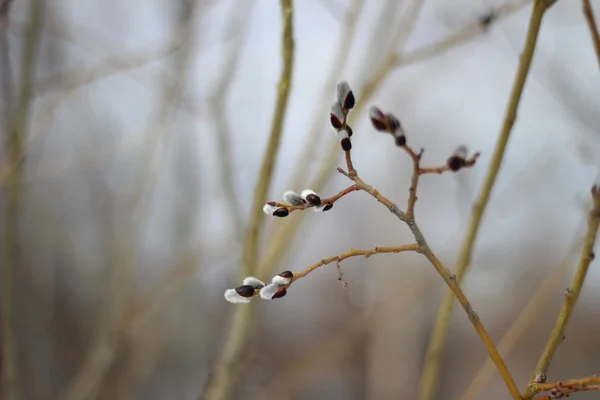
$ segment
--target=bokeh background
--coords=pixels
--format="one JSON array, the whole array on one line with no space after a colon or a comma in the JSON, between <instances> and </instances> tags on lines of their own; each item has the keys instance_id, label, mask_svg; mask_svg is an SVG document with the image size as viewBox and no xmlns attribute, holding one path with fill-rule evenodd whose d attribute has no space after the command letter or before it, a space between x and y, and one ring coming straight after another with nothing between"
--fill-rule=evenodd
<instances>
[{"instance_id":1,"label":"bokeh background","mask_svg":"<svg viewBox=\"0 0 600 400\"><path fill-rule=\"evenodd\" d=\"M13 277L2 276L2 303L11 287L18 390L22 399L198 399L209 382L230 332L232 316L238 307L253 307L244 355L238 360L239 380L232 382L234 399L415 399L425 351L445 285L426 260L415 254L381 255L342 262L347 289L338 282L335 264L320 269L295 285L284 299L270 302L255 299L252 306L227 304L222 292L240 283L242 245L253 203L253 195L270 130L281 67L281 7L277 0L51 0L14 1L2 28L3 46L2 83L12 82L12 98L3 85L2 108L5 119L22 118L23 156L16 170L11 162L9 134L2 137L0 201L3 225L0 251L13 267ZM348 79L358 98L390 54L400 54L400 64L388 70L368 102L398 115L413 146L426 148L423 164L440 165L461 143L483 154L475 167L456 174L422 177L416 216L431 246L443 262L452 267L500 128L527 28L531 1L499 0L295 0L293 20L296 50L289 106L269 197L277 201L285 190L318 187L325 197L349 185L334 169L344 164L326 115L338 81ZM579 1L561 0L547 13L508 151L481 229L464 289L497 343L533 297L537 299L506 360L519 386L524 388L552 328L580 251L591 184L597 179L600 156L600 73ZM300 270L323 258L352 249L411 243L410 232L369 196L359 193L347 196L328 213L295 213L285 220L265 217L256 275L264 280L283 270ZM580 302L549 372L549 381L600 373L600 269L593 263ZM353 126L354 164L365 180L402 205L408 196L411 162L389 137L375 132L361 112ZM455 310L448 335L437 399L460 399L488 355L460 308ZM473 399L505 399L509 396L496 372ZM479 22L494 10L503 11L487 30ZM578 400L599 398L591 393L574 395ZM591 2L600 14L600 1Z\"/></svg>"}]
</instances>

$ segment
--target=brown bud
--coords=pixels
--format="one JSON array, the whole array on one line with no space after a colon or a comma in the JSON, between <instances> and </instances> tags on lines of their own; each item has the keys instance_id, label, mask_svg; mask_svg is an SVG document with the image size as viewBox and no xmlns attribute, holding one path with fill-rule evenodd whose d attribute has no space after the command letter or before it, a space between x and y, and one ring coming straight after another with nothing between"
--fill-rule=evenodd
<instances>
[{"instance_id":1,"label":"brown bud","mask_svg":"<svg viewBox=\"0 0 600 400\"><path fill-rule=\"evenodd\" d=\"M341 146L344 151L350 151L352 148L351 142L349 138L345 138L341 140Z\"/></svg>"},{"instance_id":2,"label":"brown bud","mask_svg":"<svg viewBox=\"0 0 600 400\"><path fill-rule=\"evenodd\" d=\"M275 211L273 214L274 216L281 217L287 217L289 214L289 210L286 208L280 208L276 210Z\"/></svg>"},{"instance_id":3,"label":"brown bud","mask_svg":"<svg viewBox=\"0 0 600 400\"><path fill-rule=\"evenodd\" d=\"M287 293L287 291L285 287L281 287L273 296L272 299L275 299L284 297Z\"/></svg>"},{"instance_id":4,"label":"brown bud","mask_svg":"<svg viewBox=\"0 0 600 400\"><path fill-rule=\"evenodd\" d=\"M277 274L280 276L284 278L289 279L293 278L293 273L291 271L287 270Z\"/></svg>"},{"instance_id":5,"label":"brown bud","mask_svg":"<svg viewBox=\"0 0 600 400\"><path fill-rule=\"evenodd\" d=\"M246 298L250 298L254 296L254 294L255 290L253 286L249 285L241 285L243 286L236 287L235 290L239 295Z\"/></svg>"}]
</instances>

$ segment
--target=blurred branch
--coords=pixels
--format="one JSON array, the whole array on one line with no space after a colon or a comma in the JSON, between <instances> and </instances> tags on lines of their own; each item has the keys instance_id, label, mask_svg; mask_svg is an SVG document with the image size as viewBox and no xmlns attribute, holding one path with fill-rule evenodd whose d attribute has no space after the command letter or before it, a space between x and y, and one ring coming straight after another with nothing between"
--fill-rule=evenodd
<instances>
[{"instance_id":1,"label":"blurred branch","mask_svg":"<svg viewBox=\"0 0 600 400\"><path fill-rule=\"evenodd\" d=\"M535 393L539 392L538 387L545 382L547 370L557 349L563 340L565 331L573 310L576 304L582 289L590 263L595 259L594 246L600 221L600 189L595 184L592 190L593 206L589 213L588 220L588 228L577 269L573 278L570 288L566 288L564 302L559 314L556 324L549 338L545 348L535 368L523 397L526 400L531 399Z\"/></svg>"},{"instance_id":2,"label":"blurred branch","mask_svg":"<svg viewBox=\"0 0 600 400\"><path fill-rule=\"evenodd\" d=\"M14 271L19 262L19 233L20 189L17 185L6 189L5 230L5 256L2 268L2 391L4 400L15 400L19 398L19 388L17 360L13 318L14 306L13 302L14 290ZM35 75L38 51L41 39L43 20L43 2L30 2L29 17L29 24L24 39L20 70L19 96L14 109L10 108L6 114L11 117L5 121L7 130L6 144L8 163L14 165L18 165L23 155L24 149L23 142L28 130L28 123L31 111L32 85ZM0 9L3 28L7 28L10 5L10 1L5 0L0 5ZM11 76L7 76L11 68L3 72L3 95L10 95ZM11 64L8 58L8 44L3 42L3 65ZM22 171L22 167L17 167L12 179L19 181ZM5 98L7 108L13 103L11 99ZM6 30L2 32L4 42Z\"/></svg>"},{"instance_id":3,"label":"blurred branch","mask_svg":"<svg viewBox=\"0 0 600 400\"><path fill-rule=\"evenodd\" d=\"M51 92L72 92L84 86L109 78L114 75L141 68L151 63L172 55L182 47L181 38L178 38L172 42L157 48L139 50L135 52L129 51L121 54L117 54L106 57L105 59L91 66L86 66L73 70L52 75L41 80L37 84L39 96Z\"/></svg>"},{"instance_id":4,"label":"blurred branch","mask_svg":"<svg viewBox=\"0 0 600 400\"><path fill-rule=\"evenodd\" d=\"M227 111L227 103L231 89L231 85L235 77L246 36L245 32L249 19L249 15L254 3L252 0L243 1L242 5L235 4L235 11L231 12L231 16L226 31L228 36L236 36L236 39L224 56L221 65L222 71L216 84L209 103L211 108L211 113L214 117L217 148L217 159L220 164L219 172L222 185L222 193L227 204L228 215L231 219L233 236L241 243L244 229L244 222L240 212L234 179L234 166L232 154L231 135Z\"/></svg>"},{"instance_id":5,"label":"blurred branch","mask_svg":"<svg viewBox=\"0 0 600 400\"><path fill-rule=\"evenodd\" d=\"M256 268L258 252L263 224L262 219L262 208L267 198L270 187L283 129L292 81L294 57L293 16L293 0L281 0L282 24L283 28L282 37L282 60L283 66L278 87L278 94L272 122L270 135L254 194L254 202L243 252L243 273L250 276ZM215 368L214 373L205 388L203 398L211 400L223 400L231 398L239 372L239 362L247 347L249 340L248 332L252 319L253 308L249 307L236 308L221 358Z\"/></svg>"},{"instance_id":6,"label":"blurred branch","mask_svg":"<svg viewBox=\"0 0 600 400\"><path fill-rule=\"evenodd\" d=\"M569 266L571 259L575 254L581 240L580 235L576 235L567 253L556 268L541 281L534 294L505 333L499 342L498 347L498 351L506 358L512 353L521 338L537 320L541 315L543 310L547 308L549 299L553 296L556 290L561 283L564 274ZM480 398L481 394L495 375L495 367L490 359L486 359L469 386L461 396L461 400L475 400Z\"/></svg>"},{"instance_id":7,"label":"blurred branch","mask_svg":"<svg viewBox=\"0 0 600 400\"><path fill-rule=\"evenodd\" d=\"M550 392L550 396L537 397L538 400L546 399L549 400L553 398L569 397L570 394L578 392L589 391L600 391L600 375L596 375L589 377L556 382L539 384L536 389L536 393L546 392Z\"/></svg>"},{"instance_id":8,"label":"blurred branch","mask_svg":"<svg viewBox=\"0 0 600 400\"><path fill-rule=\"evenodd\" d=\"M146 146L142 151L138 166L136 181L130 198L125 201L118 219L123 225L118 228L115 237L115 261L110 272L110 300L105 313L98 324L92 344L81 369L58 397L67 400L77 400L93 395L97 390L116 357L121 341L120 322L130 301L132 278L138 255L139 228L147 212L152 196L148 196L157 177L159 151L163 149L171 131L172 117L171 102L184 90L196 32L196 17L203 5L199 0L182 0L179 5L181 9L178 17L175 42L187 42L173 61L172 70L165 73L162 85L162 100L158 107L156 118L149 122L146 138Z\"/></svg>"},{"instance_id":9,"label":"blurred branch","mask_svg":"<svg viewBox=\"0 0 600 400\"><path fill-rule=\"evenodd\" d=\"M341 39L339 43L336 47L337 51L326 82L320 95L320 101L316 102L310 129L305 141L305 145L297 163L299 167L296 168L289 187L297 190L306 182L308 173L310 169L303 166L310 165L310 164L321 142L322 135L327 114L327 109L329 105L329 93L334 89L339 77L340 73L345 69L357 28L357 22L364 4L364 0L352 0L344 16L343 26L340 35Z\"/></svg>"},{"instance_id":10,"label":"blurred branch","mask_svg":"<svg viewBox=\"0 0 600 400\"><path fill-rule=\"evenodd\" d=\"M503 159L513 125L515 121L522 94L532 61L543 16L551 4L551 0L535 0L530 19L527 35L504 119L492 159L479 195L474 204L470 222L458 256L455 271L457 282L461 283L469 266L472 252L482 219L486 207ZM448 293L440 307L427 350L420 385L419 400L430 400L434 398L442 359L444 342L454 303L452 294Z\"/></svg>"},{"instance_id":11,"label":"blurred branch","mask_svg":"<svg viewBox=\"0 0 600 400\"><path fill-rule=\"evenodd\" d=\"M398 66L404 66L424 61L441 55L450 50L460 46L486 33L489 29L491 24L495 24L500 20L509 16L519 11L527 5L532 3L532 0L518 0L513 2L504 4L489 14L491 19L489 21L486 19L480 20L452 34L440 41L405 54L399 55L397 60Z\"/></svg>"},{"instance_id":12,"label":"blurred branch","mask_svg":"<svg viewBox=\"0 0 600 400\"><path fill-rule=\"evenodd\" d=\"M590 30L595 51L599 65L600 67L600 37L594 15L590 0L583 0L583 9L584 15Z\"/></svg>"},{"instance_id":13,"label":"blurred branch","mask_svg":"<svg viewBox=\"0 0 600 400\"><path fill-rule=\"evenodd\" d=\"M317 0L318 3L335 19L339 22L341 22L340 15L345 13L342 11L348 7L340 4L340 0ZM348 8L352 8L354 6L350 5ZM347 11L346 14L347 16Z\"/></svg>"},{"instance_id":14,"label":"blurred branch","mask_svg":"<svg viewBox=\"0 0 600 400\"><path fill-rule=\"evenodd\" d=\"M331 370L355 347L358 341L366 336L371 329L377 329L389 321L389 316L393 315L397 318L406 312L412 310L412 306L415 302L430 286L430 281L413 284L405 291L395 292L388 298L380 300L372 307L372 311L362 313L358 319L353 318L349 324L318 344L311 346L311 350L290 361L285 367L278 369L275 376L271 378L265 389L260 395L259 399L281 399L295 391L299 387L304 387L310 379L322 376L323 372Z\"/></svg>"}]
</instances>

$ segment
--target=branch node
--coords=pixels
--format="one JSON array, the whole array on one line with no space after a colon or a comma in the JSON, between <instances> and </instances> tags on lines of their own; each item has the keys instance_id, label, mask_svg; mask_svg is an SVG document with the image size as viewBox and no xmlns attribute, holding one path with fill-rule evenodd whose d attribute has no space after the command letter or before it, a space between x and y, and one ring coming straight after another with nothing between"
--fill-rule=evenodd
<instances>
[{"instance_id":1,"label":"branch node","mask_svg":"<svg viewBox=\"0 0 600 400\"><path fill-rule=\"evenodd\" d=\"M539 373L535 375L533 381L535 383L545 383L547 378L545 373Z\"/></svg>"}]
</instances>

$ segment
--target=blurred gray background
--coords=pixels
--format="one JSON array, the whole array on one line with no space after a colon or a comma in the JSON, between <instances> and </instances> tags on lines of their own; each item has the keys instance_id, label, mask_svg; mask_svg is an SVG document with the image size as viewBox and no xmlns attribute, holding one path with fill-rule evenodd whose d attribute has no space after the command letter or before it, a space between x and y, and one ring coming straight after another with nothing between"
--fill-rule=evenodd
<instances>
[{"instance_id":1,"label":"blurred gray background","mask_svg":"<svg viewBox=\"0 0 600 400\"><path fill-rule=\"evenodd\" d=\"M281 67L281 12L278 0L58 0L13 2L6 34L14 90L18 93L27 62L34 66L18 183L4 178L0 190L3 220L16 211L17 231L2 230L2 253L8 243L17 247L13 277L14 343L20 399L198 399L219 359L236 305L224 301L223 290L239 285L242 242L253 201L253 192L269 133ZM357 97L390 51L413 56L457 32L469 33L455 45L392 69L368 102L399 116L412 146L425 148L424 165L439 166L461 143L483 154L474 168L454 174L424 176L420 185L416 216L433 250L451 269L500 128L525 35L531 6L526 0L296 0L294 16L295 60L289 107L269 198L278 201L285 190L302 191L319 175L336 140L328 125L327 113L338 80L348 79ZM561 0L547 13L506 158L483 223L464 290L497 342L536 292L545 294L513 350L505 358L520 388L525 386L549 335L578 257L591 184L597 179L600 156L600 73L579 1ZM411 253L350 259L342 263L347 289L338 282L335 264L322 268L292 287L285 299L269 302L255 299L254 324L235 388L235 398L284 399L414 399L429 335L446 286L424 258ZM358 193L347 196L328 213L295 213L285 220L263 217L266 225L259 259L273 261L255 273L263 281L283 270L300 270L321 259L350 249L411 243L410 232L369 196ZM582 296L548 375L551 381L600 373L600 269L593 263ZM401 205L407 200L411 161L387 136L375 132L362 113L353 127L354 163L364 180ZM460 399L488 355L461 310L456 308L447 340L438 399ZM30 42L31 5L43 8L34 59L22 58ZM339 153L320 194L327 197L349 185L334 169L343 164ZM505 399L509 396L497 373L476 398ZM477 21L509 3L517 6L484 31ZM298 226L298 234L282 248L276 248L282 224ZM8 208L7 192L18 184L19 208ZM3 175L11 169L4 140L1 154ZM599 398L591 393L574 395L578 400Z\"/></svg>"}]
</instances>

